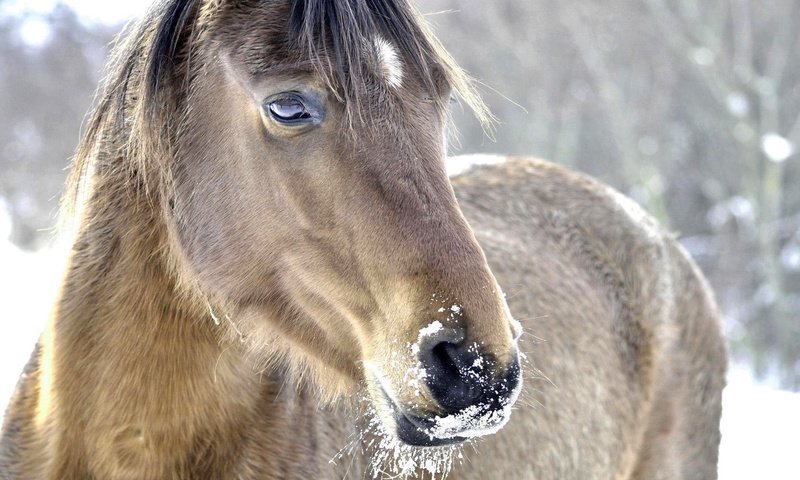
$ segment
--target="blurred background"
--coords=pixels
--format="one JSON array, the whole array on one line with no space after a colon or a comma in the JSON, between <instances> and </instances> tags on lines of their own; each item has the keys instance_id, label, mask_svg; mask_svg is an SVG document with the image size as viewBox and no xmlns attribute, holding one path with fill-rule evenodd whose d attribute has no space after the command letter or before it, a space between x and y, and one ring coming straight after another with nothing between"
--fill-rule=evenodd
<instances>
[{"instance_id":1,"label":"blurred background","mask_svg":"<svg viewBox=\"0 0 800 480\"><path fill-rule=\"evenodd\" d=\"M800 391L800 53L800 0L416 0L449 52L481 83L483 94L500 121L494 140L487 138L473 119L455 107L461 137L454 153L484 152L533 155L588 172L632 197L674 231L708 276L723 311L734 364L733 372L769 388ZM87 0L0 0L0 234L8 245L0 256L0 294L3 304L23 297L19 285L55 284L59 273L50 268L52 279L41 279L41 273L56 262L49 252L58 200L69 160L78 142L82 120L90 106L110 41L126 20L142 14L149 1L108 2ZM794 428L793 445L800 444L800 396L788 394L779 397L788 407L778 421ZM47 310L48 295L26 301L24 315ZM753 403L751 413L765 419L764 405ZM726 399L726 413L745 406ZM7 335L8 345L18 341Z\"/></svg>"}]
</instances>

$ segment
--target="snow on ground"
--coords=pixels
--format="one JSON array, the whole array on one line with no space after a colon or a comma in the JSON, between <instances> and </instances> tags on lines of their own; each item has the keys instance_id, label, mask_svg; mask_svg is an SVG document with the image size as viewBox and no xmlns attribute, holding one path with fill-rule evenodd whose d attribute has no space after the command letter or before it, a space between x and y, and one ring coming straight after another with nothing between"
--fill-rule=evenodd
<instances>
[{"instance_id":1,"label":"snow on ground","mask_svg":"<svg viewBox=\"0 0 800 480\"><path fill-rule=\"evenodd\" d=\"M506 156L490 154L466 154L447 158L446 163L446 171L451 178L467 171L474 166L487 165L496 165L504 163L507 159Z\"/></svg>"},{"instance_id":2,"label":"snow on ground","mask_svg":"<svg viewBox=\"0 0 800 480\"><path fill-rule=\"evenodd\" d=\"M719 480L766 479L773 480L800 480L800 394L779 390L756 383L745 368L738 366L731 369L723 396L723 415L721 424L722 442L720 450Z\"/></svg>"},{"instance_id":3,"label":"snow on ground","mask_svg":"<svg viewBox=\"0 0 800 480\"><path fill-rule=\"evenodd\" d=\"M0 320L0 385L0 408L4 413L6 403L13 391L16 381L25 365L46 322L53 304L56 288L60 278L63 264L62 255L56 255L55 249L34 254L21 251L6 241L0 241L0 305L2 309L2 316Z\"/></svg>"},{"instance_id":4,"label":"snow on ground","mask_svg":"<svg viewBox=\"0 0 800 480\"><path fill-rule=\"evenodd\" d=\"M768 479L773 480L800 480L800 394L782 391L756 383L745 368L733 368L723 398L724 408L721 428L723 437L720 455L720 480ZM63 266L63 254L54 249L34 254L22 252L3 239L0 243L0 304L3 310L2 331L0 339L0 407L3 411L49 313ZM7 238L7 223L4 218L0 218L0 238ZM5 213L0 208L0 217Z\"/></svg>"}]
</instances>

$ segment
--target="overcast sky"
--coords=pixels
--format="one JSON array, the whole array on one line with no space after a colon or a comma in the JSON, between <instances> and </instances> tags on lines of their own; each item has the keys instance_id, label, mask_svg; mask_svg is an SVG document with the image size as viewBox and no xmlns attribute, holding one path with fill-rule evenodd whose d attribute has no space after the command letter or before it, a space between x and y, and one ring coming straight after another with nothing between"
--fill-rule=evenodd
<instances>
[{"instance_id":1,"label":"overcast sky","mask_svg":"<svg viewBox=\"0 0 800 480\"><path fill-rule=\"evenodd\" d=\"M40 14L47 14L59 3L64 3L70 6L86 21L112 24L122 22L134 17L142 15L152 0L126 0L122 1L114 0L6 0L0 10L3 14L22 15L27 13Z\"/></svg>"},{"instance_id":2,"label":"overcast sky","mask_svg":"<svg viewBox=\"0 0 800 480\"><path fill-rule=\"evenodd\" d=\"M35 47L43 44L50 38L50 26L45 17L60 3L64 3L70 6L79 16L83 23L90 24L102 23L107 24L119 24L136 17L143 15L148 6L153 0L127 0L123 1L107 0L8 0L0 4L0 16L7 15L21 17L22 21L18 23L17 30L19 37L27 44Z\"/></svg>"}]
</instances>

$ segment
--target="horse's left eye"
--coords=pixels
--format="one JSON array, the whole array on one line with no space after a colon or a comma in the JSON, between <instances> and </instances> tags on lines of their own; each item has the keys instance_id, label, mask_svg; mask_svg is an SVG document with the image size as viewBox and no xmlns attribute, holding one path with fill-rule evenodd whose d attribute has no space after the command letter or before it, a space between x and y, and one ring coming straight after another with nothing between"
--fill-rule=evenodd
<instances>
[{"instance_id":1,"label":"horse's left eye","mask_svg":"<svg viewBox=\"0 0 800 480\"><path fill-rule=\"evenodd\" d=\"M290 96L284 97L269 102L268 107L271 116L276 120L283 123L295 123L310 119L312 116L301 99L294 95Z\"/></svg>"}]
</instances>

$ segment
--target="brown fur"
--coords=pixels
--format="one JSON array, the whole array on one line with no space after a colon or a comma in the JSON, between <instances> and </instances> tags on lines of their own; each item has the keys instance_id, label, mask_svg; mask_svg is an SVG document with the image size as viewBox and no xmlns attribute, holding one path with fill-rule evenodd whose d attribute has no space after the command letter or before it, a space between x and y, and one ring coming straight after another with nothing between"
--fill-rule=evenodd
<instances>
[{"instance_id":1,"label":"brown fur","mask_svg":"<svg viewBox=\"0 0 800 480\"><path fill-rule=\"evenodd\" d=\"M700 273L674 240L620 195L584 176L536 160L513 159L500 166L475 169L449 183L443 165L444 99L451 86L472 98L464 76L448 61L402 1L310 2L303 12L292 2L167 1L120 43L107 84L78 154L73 178L76 224L75 242L56 311L26 370L8 410L0 444L0 477L16 479L361 478L371 473L372 435L359 439L372 407L386 423L389 411L371 372L380 371L403 405L421 415L435 415L440 407L424 387L417 398L403 382L415 362L405 348L433 318L446 322L438 308L458 303L465 313L454 321L497 362L491 373L497 377L516 357L517 335L508 307L529 333L518 341L527 361L525 386L508 426L465 449L450 478L610 479L715 478L725 354L715 306ZM303 133L269 122L259 104L275 92L300 89L320 96L327 109L324 123ZM397 46L407 68L401 89L383 86L363 40L380 33ZM357 33L326 28L332 15L357 19ZM385 7L407 20L389 25L376 20ZM361 42L335 50L335 38Z\"/></svg>"}]
</instances>

